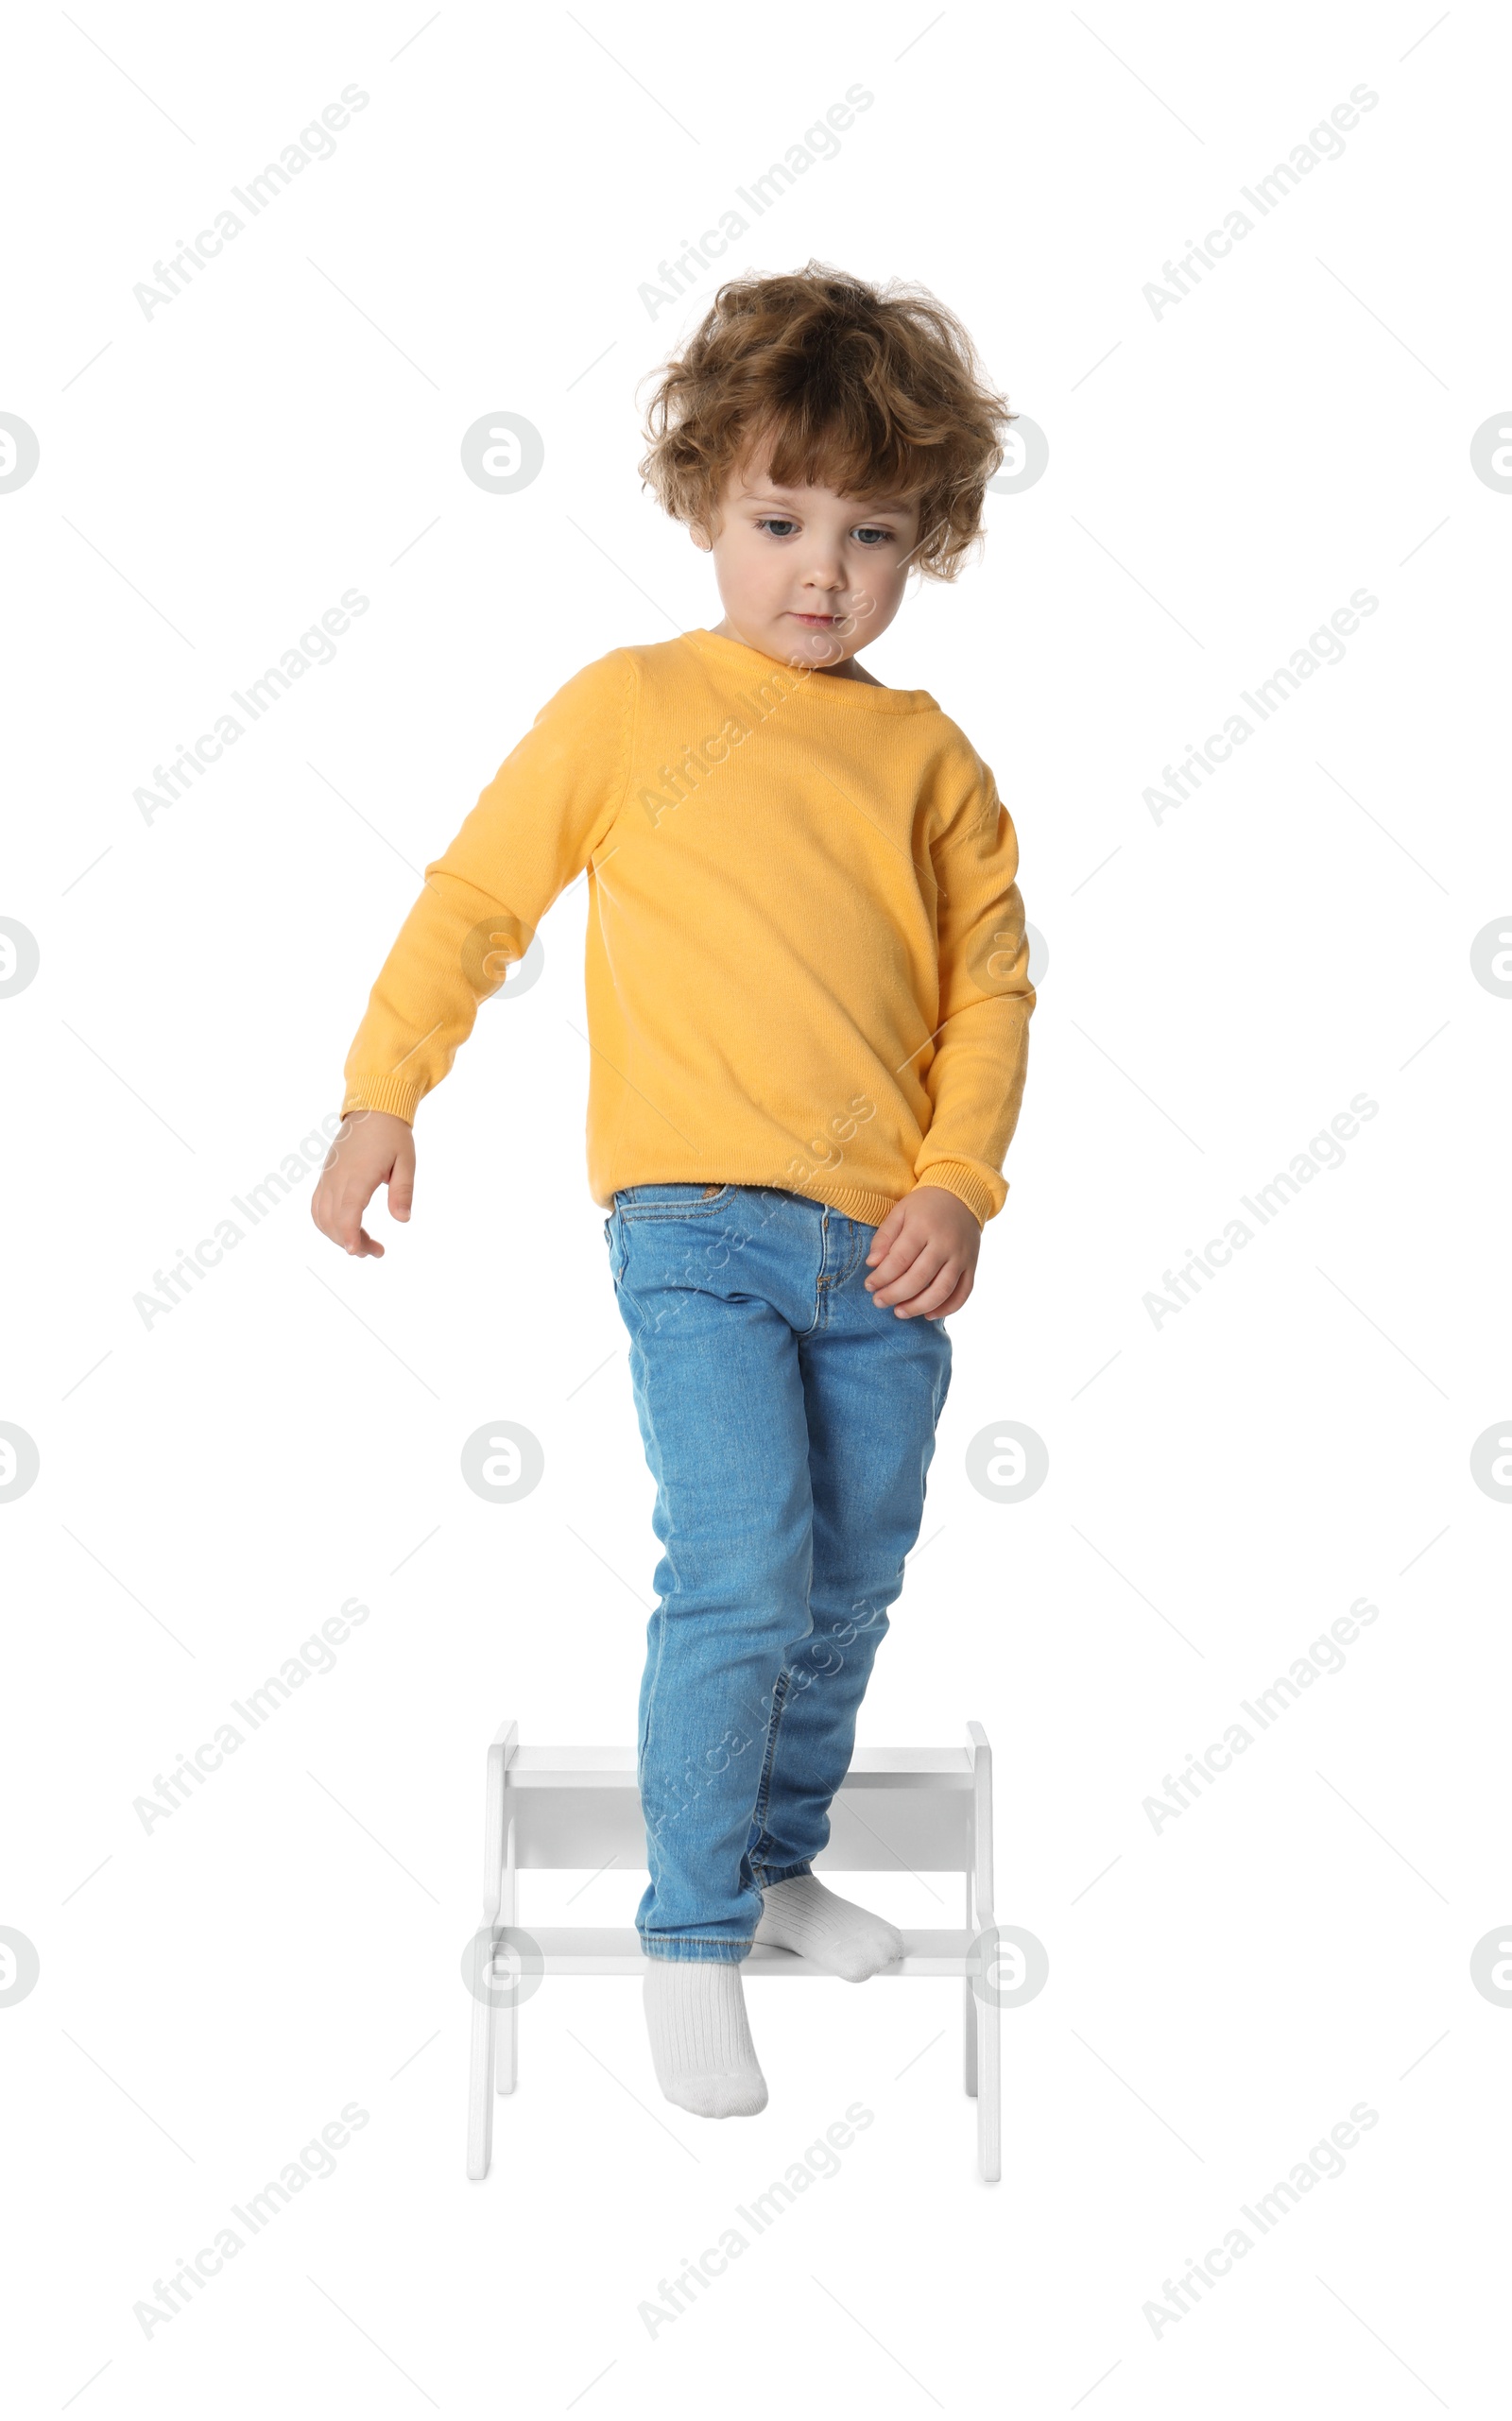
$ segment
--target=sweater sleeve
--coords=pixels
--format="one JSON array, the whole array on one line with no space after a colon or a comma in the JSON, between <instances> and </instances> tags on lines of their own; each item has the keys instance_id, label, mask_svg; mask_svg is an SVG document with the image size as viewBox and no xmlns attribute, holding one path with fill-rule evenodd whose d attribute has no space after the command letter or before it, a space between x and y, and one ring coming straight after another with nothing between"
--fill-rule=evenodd
<instances>
[{"instance_id":1,"label":"sweater sleeve","mask_svg":"<svg viewBox=\"0 0 1512 2421\"><path fill-rule=\"evenodd\" d=\"M509 964L524 957L548 907L585 867L615 819L627 779L637 670L633 655L618 648L580 669L555 693L483 792L443 854L426 867L423 885L383 964L346 1062L342 1114L363 1107L389 1112L412 1123L420 1101L444 1078L483 1002L498 988Z\"/></svg>"},{"instance_id":2,"label":"sweater sleeve","mask_svg":"<svg viewBox=\"0 0 1512 2421\"><path fill-rule=\"evenodd\" d=\"M1023 902L1017 883L1019 854L1016 832L989 769L978 762L978 780L971 808L956 818L932 852L940 891L937 916L939 992L935 1053L924 1078L934 1112L915 1163L915 1183L938 1185L958 1194L983 1224L1003 1209L1008 1188L1001 1168L1019 1118L1027 1065L1028 1027L1037 996L1029 981Z\"/></svg>"}]
</instances>

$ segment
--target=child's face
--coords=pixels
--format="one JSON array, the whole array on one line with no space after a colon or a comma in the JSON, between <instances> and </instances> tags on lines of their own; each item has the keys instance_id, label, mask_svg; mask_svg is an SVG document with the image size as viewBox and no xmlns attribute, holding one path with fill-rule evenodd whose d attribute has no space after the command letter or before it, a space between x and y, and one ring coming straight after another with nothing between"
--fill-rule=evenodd
<instances>
[{"instance_id":1,"label":"child's face","mask_svg":"<svg viewBox=\"0 0 1512 2421\"><path fill-rule=\"evenodd\" d=\"M729 634L783 661L835 668L879 636L891 623L902 601L908 564L919 536L918 502L891 499L862 504L825 487L776 488L767 479L768 448L755 461L732 472L727 480L718 529L713 537L696 528L694 541L712 554Z\"/></svg>"}]
</instances>

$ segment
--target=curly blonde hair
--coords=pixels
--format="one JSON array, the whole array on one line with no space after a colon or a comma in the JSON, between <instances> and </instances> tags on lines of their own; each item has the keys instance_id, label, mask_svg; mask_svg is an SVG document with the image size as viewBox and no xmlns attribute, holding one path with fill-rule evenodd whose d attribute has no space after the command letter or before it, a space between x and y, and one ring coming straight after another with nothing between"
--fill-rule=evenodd
<instances>
[{"instance_id":1,"label":"curly blonde hair","mask_svg":"<svg viewBox=\"0 0 1512 2421\"><path fill-rule=\"evenodd\" d=\"M812 259L798 272L732 279L721 284L706 316L677 356L662 364L644 432L650 448L637 468L668 515L712 535L716 530L729 473L754 461L771 438L770 477L780 486L816 485L863 501L888 495L918 500L920 536L911 560L924 576L952 581L979 536L985 486L1005 459L1001 434L1014 418L1004 397L986 384L975 349L962 323L928 289L895 280L879 288Z\"/></svg>"}]
</instances>

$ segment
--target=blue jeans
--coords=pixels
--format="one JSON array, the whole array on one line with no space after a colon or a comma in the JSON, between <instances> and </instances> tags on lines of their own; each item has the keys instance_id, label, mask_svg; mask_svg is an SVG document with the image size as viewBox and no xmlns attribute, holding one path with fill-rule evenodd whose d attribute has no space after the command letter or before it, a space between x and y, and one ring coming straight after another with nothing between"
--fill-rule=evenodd
<instances>
[{"instance_id":1,"label":"blue jeans","mask_svg":"<svg viewBox=\"0 0 1512 2421\"><path fill-rule=\"evenodd\" d=\"M647 1955L740 1963L749 1952L765 1886L805 1873L830 1840L829 1803L850 1768L858 1709L920 1525L926 1476L950 1381L952 1348L943 1322L921 1314L902 1319L866 1292L867 1254L877 1230L806 1197L774 1188L644 1184L619 1191L605 1228L620 1308L631 1339L630 1368L638 1418L657 1494L652 1524L662 1544L639 1704L638 1773L651 1878L634 1920Z\"/></svg>"}]
</instances>

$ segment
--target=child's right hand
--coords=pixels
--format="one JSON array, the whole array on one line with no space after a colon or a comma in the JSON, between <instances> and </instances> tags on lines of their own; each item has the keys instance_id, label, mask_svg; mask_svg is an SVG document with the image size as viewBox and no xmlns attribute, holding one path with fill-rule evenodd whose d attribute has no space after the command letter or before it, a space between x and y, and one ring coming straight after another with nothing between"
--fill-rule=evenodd
<instances>
[{"instance_id":1,"label":"child's right hand","mask_svg":"<svg viewBox=\"0 0 1512 2421\"><path fill-rule=\"evenodd\" d=\"M312 1198L312 1217L322 1233L352 1255L383 1257L386 1247L369 1235L360 1223L378 1184L387 1183L388 1214L403 1223L410 1218L416 1160L411 1125L392 1114L364 1108L344 1116Z\"/></svg>"}]
</instances>

